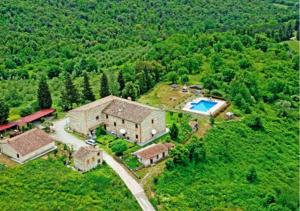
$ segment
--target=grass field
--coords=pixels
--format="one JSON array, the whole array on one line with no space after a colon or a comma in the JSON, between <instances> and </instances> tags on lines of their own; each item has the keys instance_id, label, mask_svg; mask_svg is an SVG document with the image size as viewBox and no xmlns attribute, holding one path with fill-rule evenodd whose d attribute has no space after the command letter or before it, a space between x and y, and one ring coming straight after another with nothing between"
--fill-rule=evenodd
<instances>
[{"instance_id":1,"label":"grass field","mask_svg":"<svg viewBox=\"0 0 300 211\"><path fill-rule=\"evenodd\" d=\"M85 174L79 173L66 167L59 160L45 160L39 159L17 167L0 170L0 204L1 210L78 210L140 210L139 206L131 194L122 182L106 164L105 164L94 170Z\"/></svg>"}]
</instances>

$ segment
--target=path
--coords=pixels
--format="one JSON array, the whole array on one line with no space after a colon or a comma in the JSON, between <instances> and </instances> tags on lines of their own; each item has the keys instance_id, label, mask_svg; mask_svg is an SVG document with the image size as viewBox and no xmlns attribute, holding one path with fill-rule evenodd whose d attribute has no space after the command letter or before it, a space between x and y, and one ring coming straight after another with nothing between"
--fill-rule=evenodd
<instances>
[{"instance_id":1,"label":"path","mask_svg":"<svg viewBox=\"0 0 300 211\"><path fill-rule=\"evenodd\" d=\"M153 211L155 210L151 203L149 201L141 185L125 170L123 166L113 159L114 158L105 152L103 157L105 161L120 177L134 196L143 210L146 211ZM56 140L68 145L72 146L74 150L78 150L81 146L88 146L83 141L69 133L66 132L64 128L67 122L66 118L57 121L53 123L53 128L56 132L51 136Z\"/></svg>"}]
</instances>

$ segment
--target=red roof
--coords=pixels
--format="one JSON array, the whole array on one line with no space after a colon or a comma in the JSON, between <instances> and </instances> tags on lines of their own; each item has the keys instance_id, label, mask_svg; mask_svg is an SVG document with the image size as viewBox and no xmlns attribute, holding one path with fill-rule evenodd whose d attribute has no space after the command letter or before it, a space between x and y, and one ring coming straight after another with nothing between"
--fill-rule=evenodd
<instances>
[{"instance_id":1,"label":"red roof","mask_svg":"<svg viewBox=\"0 0 300 211\"><path fill-rule=\"evenodd\" d=\"M39 111L24 117L14 122L12 122L2 125L0 125L0 132L4 131L18 125L19 126L35 121L42 118L43 117L47 116L55 112L55 109L50 108L48 109L43 109Z\"/></svg>"},{"instance_id":2,"label":"red roof","mask_svg":"<svg viewBox=\"0 0 300 211\"><path fill-rule=\"evenodd\" d=\"M17 123L15 122L11 122L6 124L0 125L0 132L4 131L13 127L17 126Z\"/></svg>"},{"instance_id":3,"label":"red roof","mask_svg":"<svg viewBox=\"0 0 300 211\"><path fill-rule=\"evenodd\" d=\"M35 121L43 117L50 115L50 114L55 112L55 109L49 108L51 109L44 109L37 112L24 117L17 121L16 121L19 126L22 125Z\"/></svg>"}]
</instances>

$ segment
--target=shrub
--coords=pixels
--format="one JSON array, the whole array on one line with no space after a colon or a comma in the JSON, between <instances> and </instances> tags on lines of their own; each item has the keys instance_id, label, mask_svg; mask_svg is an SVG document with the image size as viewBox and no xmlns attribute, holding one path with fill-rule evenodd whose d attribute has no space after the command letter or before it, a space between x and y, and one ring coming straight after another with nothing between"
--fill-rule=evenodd
<instances>
[{"instance_id":1,"label":"shrub","mask_svg":"<svg viewBox=\"0 0 300 211\"><path fill-rule=\"evenodd\" d=\"M246 178L249 183L253 183L257 180L257 176L256 169L254 167L250 167L247 174Z\"/></svg>"},{"instance_id":2,"label":"shrub","mask_svg":"<svg viewBox=\"0 0 300 211\"><path fill-rule=\"evenodd\" d=\"M106 135L107 134L106 131L103 126L101 126L97 128L96 131L96 136L98 137L102 135Z\"/></svg>"},{"instance_id":3,"label":"shrub","mask_svg":"<svg viewBox=\"0 0 300 211\"><path fill-rule=\"evenodd\" d=\"M254 115L250 116L248 120L246 122L247 126L253 129L254 130L264 129L263 128L263 123L261 117L257 115Z\"/></svg>"},{"instance_id":4,"label":"shrub","mask_svg":"<svg viewBox=\"0 0 300 211\"><path fill-rule=\"evenodd\" d=\"M115 154L115 155L119 156L123 155L124 151L125 151L129 148L128 147L125 141L121 140L116 140L118 141L112 142L110 147Z\"/></svg>"},{"instance_id":5,"label":"shrub","mask_svg":"<svg viewBox=\"0 0 300 211\"><path fill-rule=\"evenodd\" d=\"M176 140L178 137L179 130L178 129L177 125L174 123L173 123L171 128L170 129L170 136L172 140Z\"/></svg>"}]
</instances>

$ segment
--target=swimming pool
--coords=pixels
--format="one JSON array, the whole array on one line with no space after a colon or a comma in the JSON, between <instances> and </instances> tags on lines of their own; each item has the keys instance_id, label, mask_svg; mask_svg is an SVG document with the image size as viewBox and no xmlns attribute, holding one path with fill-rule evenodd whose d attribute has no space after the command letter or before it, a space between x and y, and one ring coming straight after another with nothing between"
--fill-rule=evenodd
<instances>
[{"instance_id":1,"label":"swimming pool","mask_svg":"<svg viewBox=\"0 0 300 211\"><path fill-rule=\"evenodd\" d=\"M205 97L200 97L186 103L182 110L202 115L209 116L217 114L220 110L227 106L227 105L226 101L218 99Z\"/></svg>"},{"instance_id":2,"label":"swimming pool","mask_svg":"<svg viewBox=\"0 0 300 211\"><path fill-rule=\"evenodd\" d=\"M193 102L192 101L190 109L193 110L204 112L207 112L208 111L218 103L216 102L209 101L207 100L200 100L200 101L195 103Z\"/></svg>"}]
</instances>

